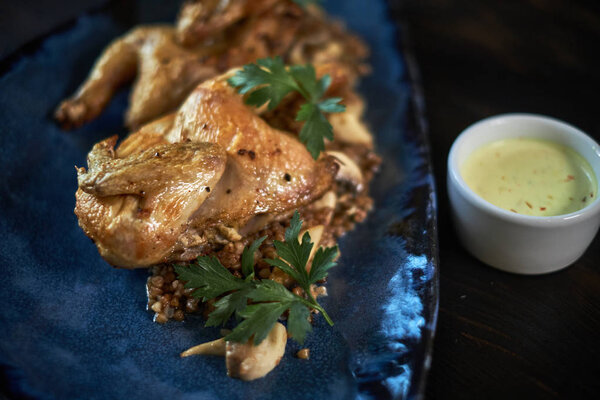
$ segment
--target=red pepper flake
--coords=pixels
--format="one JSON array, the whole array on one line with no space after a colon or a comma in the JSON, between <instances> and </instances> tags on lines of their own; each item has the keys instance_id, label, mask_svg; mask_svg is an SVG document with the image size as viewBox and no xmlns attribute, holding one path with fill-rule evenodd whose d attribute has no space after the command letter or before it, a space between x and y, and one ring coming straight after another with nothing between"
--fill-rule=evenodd
<instances>
[{"instance_id":1,"label":"red pepper flake","mask_svg":"<svg viewBox=\"0 0 600 400\"><path fill-rule=\"evenodd\" d=\"M565 181L566 182L570 181L575 179L576 178L572 175L567 175L567 177Z\"/></svg>"},{"instance_id":2,"label":"red pepper flake","mask_svg":"<svg viewBox=\"0 0 600 400\"><path fill-rule=\"evenodd\" d=\"M546 207L540 207L541 212L542 211L545 211L546 209Z\"/></svg>"},{"instance_id":3,"label":"red pepper flake","mask_svg":"<svg viewBox=\"0 0 600 400\"><path fill-rule=\"evenodd\" d=\"M511 211L515 213L519 213L514 209L510 209L510 211Z\"/></svg>"},{"instance_id":4,"label":"red pepper flake","mask_svg":"<svg viewBox=\"0 0 600 400\"><path fill-rule=\"evenodd\" d=\"M526 204L530 209L534 207L527 201L525 202Z\"/></svg>"}]
</instances>

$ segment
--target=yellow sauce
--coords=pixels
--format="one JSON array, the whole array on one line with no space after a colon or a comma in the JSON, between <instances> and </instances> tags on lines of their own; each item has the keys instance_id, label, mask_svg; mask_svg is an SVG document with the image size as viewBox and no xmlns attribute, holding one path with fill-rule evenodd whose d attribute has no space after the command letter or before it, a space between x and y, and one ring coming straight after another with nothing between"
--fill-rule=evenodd
<instances>
[{"instance_id":1,"label":"yellow sauce","mask_svg":"<svg viewBox=\"0 0 600 400\"><path fill-rule=\"evenodd\" d=\"M583 208L596 199L598 188L596 177L590 165L579 153L568 147L550 141L525 138L516 138L492 142L474 151L465 161L461 167L461 173L468 186L485 200L501 208L521 214L536 216L552 216L570 213Z\"/></svg>"}]
</instances>

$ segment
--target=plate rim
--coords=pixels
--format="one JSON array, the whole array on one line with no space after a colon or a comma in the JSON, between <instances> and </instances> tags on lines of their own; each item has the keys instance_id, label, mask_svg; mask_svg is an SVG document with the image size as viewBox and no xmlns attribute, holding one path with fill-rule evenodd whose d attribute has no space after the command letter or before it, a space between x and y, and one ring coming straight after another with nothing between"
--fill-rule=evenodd
<instances>
[{"instance_id":1,"label":"plate rim","mask_svg":"<svg viewBox=\"0 0 600 400\"><path fill-rule=\"evenodd\" d=\"M439 310L439 239L437 223L437 194L433 166L429 131L426 115L425 99L420 71L410 38L410 31L406 22L402 20L398 2L393 0L384 0L384 7L388 12L387 17L394 29L395 47L403 59L406 69L405 80L411 91L410 101L407 111L409 131L414 131L414 135L406 138L417 145L424 161L428 199L422 202L428 209L426 221L427 232L432 236L426 253L431 265L431 276L423 299L424 314L429 318L422 329L421 343L423 351L423 357L411 377L407 399L420 399L424 397L433 353ZM0 78L10 73L20 60L38 52L46 40L58 34L66 32L75 27L79 18L83 15L96 15L105 12L111 8L113 2L109 1L98 7L91 6L84 12L56 25L44 33L26 41L15 49L0 57ZM0 369L4 370L11 366L0 365ZM0 382L7 383L4 379L0 379ZM4 390L9 385L2 385ZM3 389L0 393L6 393Z\"/></svg>"}]
</instances>

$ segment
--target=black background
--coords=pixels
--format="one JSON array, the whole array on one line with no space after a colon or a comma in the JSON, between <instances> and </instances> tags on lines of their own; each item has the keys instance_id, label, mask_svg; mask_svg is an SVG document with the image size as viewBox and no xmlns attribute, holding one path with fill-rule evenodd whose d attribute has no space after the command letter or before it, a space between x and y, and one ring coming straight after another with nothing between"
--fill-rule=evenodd
<instances>
[{"instance_id":1,"label":"black background","mask_svg":"<svg viewBox=\"0 0 600 400\"><path fill-rule=\"evenodd\" d=\"M439 317L432 364L426 391L427 399L594 398L600 394L600 274L600 237L596 238L584 256L568 269L549 275L533 277L511 275L482 265L462 249L453 232L445 186L447 154L454 138L471 123L492 115L509 112L533 112L555 117L576 125L600 142L600 1L536 0L401 0L391 2L391 12L407 29L409 43L419 65L426 103L426 110L438 194L441 292ZM82 11L100 7L107 0L27 0L13 1L1 0L0 5L0 59L5 70L20 47L35 49L34 39L66 24Z\"/></svg>"},{"instance_id":2,"label":"black background","mask_svg":"<svg viewBox=\"0 0 600 400\"><path fill-rule=\"evenodd\" d=\"M568 269L549 275L532 277L512 275L484 266L461 248L453 232L445 187L447 154L455 137L470 124L484 117L507 112L533 112L555 117L576 125L600 142L599 94L600 84L600 2L542 0L482 1L405 0L395 3L396 16L407 22L411 41L422 75L438 193L441 288L440 309L432 365L427 388L427 398L501 399L506 398L597 398L600 394L600 276L600 236L596 238L584 256Z\"/></svg>"}]
</instances>

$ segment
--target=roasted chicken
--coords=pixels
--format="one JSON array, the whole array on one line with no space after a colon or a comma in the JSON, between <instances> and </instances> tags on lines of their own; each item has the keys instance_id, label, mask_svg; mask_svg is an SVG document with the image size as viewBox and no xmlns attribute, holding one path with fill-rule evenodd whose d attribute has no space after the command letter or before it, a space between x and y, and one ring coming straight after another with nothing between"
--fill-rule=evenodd
<instances>
[{"instance_id":1,"label":"roasted chicken","mask_svg":"<svg viewBox=\"0 0 600 400\"><path fill-rule=\"evenodd\" d=\"M252 109L243 103L243 98L226 83L229 73L198 85L178 111L143 127L131 135L115 150L116 136L95 145L88 157L88 169L78 168L79 186L75 212L84 231L96 244L102 256L113 265L125 267L145 267L163 262L189 260L209 250L213 246L236 240L265 224L255 224L253 219L268 216L271 220L285 217L292 211L318 199L331 187L340 166L334 157L324 156L315 161L295 135L273 128Z\"/></svg>"},{"instance_id":2,"label":"roasted chicken","mask_svg":"<svg viewBox=\"0 0 600 400\"><path fill-rule=\"evenodd\" d=\"M163 323L172 318L181 321L185 313L197 311L199 297L216 297L208 301L204 311L212 316L230 296L241 295L237 301L248 308L260 306L261 300L246 294L258 292L259 286L294 293L294 299L308 299L295 305L304 309L294 314L294 304L272 316L288 315L288 332L282 324L266 321L272 326L261 343L259 331L252 331L239 343L222 339L206 343L181 354L225 354L228 375L245 380L259 379L278 365L285 352L287 337L304 337L309 327L293 327L303 321L307 325L312 308L319 309L331 324L329 317L314 299L327 293L320 284L338 253L334 248L317 250L335 244L335 239L364 219L372 205L368 183L381 161L373 151L373 138L362 120L364 102L354 89L358 77L368 70L363 62L368 49L340 25L330 22L318 8L290 0L197 0L184 2L176 26L156 25L137 28L115 41L102 54L88 78L72 98L65 100L56 111L56 118L66 128L76 127L98 116L119 87L134 80L125 123L134 131L117 146L117 135L93 145L85 167L77 168L78 187L75 210L80 226L96 245L102 257L118 268L149 267L152 276L147 279L148 307L155 312L155 322ZM172 263L185 263L205 254L216 258L222 267L204 270L225 280L245 276L244 289L232 292L229 286L210 294L200 292L210 276L190 279L183 266ZM267 70L265 61L278 63L279 75L272 70L273 80L286 90L263 101L254 101L261 90L276 84L254 78ZM295 263L276 242L286 239L287 252L296 253L292 244L296 237L304 243L298 271L311 271L311 281L301 282L301 276L286 267ZM255 79L250 93L235 82L253 67L259 73L246 81ZM242 66L261 58L279 56L288 64L312 64L313 67L284 66L280 60L266 60L258 66ZM247 318L238 308L225 311ZM274 306L274 298L266 298L263 306ZM281 77L289 73L292 84ZM319 145L316 151L311 139L316 139ZM309 235L312 248L305 247Z\"/></svg>"},{"instance_id":3,"label":"roasted chicken","mask_svg":"<svg viewBox=\"0 0 600 400\"><path fill-rule=\"evenodd\" d=\"M287 63L294 64L335 62L346 69L350 77L357 77L367 71L364 61L368 49L357 37L347 32L341 24L327 20L322 12L315 7L302 8L290 0L205 0L185 2L175 27L167 25L155 25L138 27L111 43L99 58L87 79L73 96L60 104L54 116L65 129L77 127L97 117L118 88L134 80L125 121L129 128L136 129L145 123L175 110L198 84L227 70L259 59L279 55Z\"/></svg>"}]
</instances>

